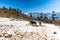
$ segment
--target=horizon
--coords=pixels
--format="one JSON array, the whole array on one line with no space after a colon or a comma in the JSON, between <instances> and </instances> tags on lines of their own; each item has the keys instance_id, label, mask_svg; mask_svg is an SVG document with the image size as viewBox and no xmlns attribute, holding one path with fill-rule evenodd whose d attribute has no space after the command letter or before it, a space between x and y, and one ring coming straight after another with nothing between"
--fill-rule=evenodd
<instances>
[{"instance_id":1,"label":"horizon","mask_svg":"<svg viewBox=\"0 0 60 40\"><path fill-rule=\"evenodd\" d=\"M45 13L55 11L56 12L60 12L60 7L59 3L60 5L60 0L0 0L0 7L1 7L5 6L6 8L13 7L11 8L16 8L17 9L18 8L24 12L22 13L30 13L33 12L31 13L38 12L40 13L41 12Z\"/></svg>"}]
</instances>

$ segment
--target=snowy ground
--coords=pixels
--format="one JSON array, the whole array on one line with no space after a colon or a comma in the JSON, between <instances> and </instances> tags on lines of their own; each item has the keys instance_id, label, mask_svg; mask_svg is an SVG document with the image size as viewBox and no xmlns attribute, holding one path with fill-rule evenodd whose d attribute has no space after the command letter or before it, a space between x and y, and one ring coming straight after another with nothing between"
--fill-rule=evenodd
<instances>
[{"instance_id":1,"label":"snowy ground","mask_svg":"<svg viewBox=\"0 0 60 40\"><path fill-rule=\"evenodd\" d=\"M60 26L55 26L54 24L42 23L42 25L37 27L32 26L30 25L26 25L30 22L29 21L19 20L17 21L15 18L12 22L11 20L14 18L0 18L0 40L60 40L60 27L59 29ZM11 37L11 35L12 35L12 36Z\"/></svg>"}]
</instances>

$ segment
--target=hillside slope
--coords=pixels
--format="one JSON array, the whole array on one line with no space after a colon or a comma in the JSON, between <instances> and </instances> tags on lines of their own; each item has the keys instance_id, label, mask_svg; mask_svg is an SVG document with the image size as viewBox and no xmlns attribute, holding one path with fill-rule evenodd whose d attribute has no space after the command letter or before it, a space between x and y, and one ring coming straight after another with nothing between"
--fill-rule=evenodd
<instances>
[{"instance_id":1,"label":"hillside slope","mask_svg":"<svg viewBox=\"0 0 60 40\"><path fill-rule=\"evenodd\" d=\"M21 12L19 12L15 10L3 9L0 8L0 17L12 18L21 19L27 20L31 20L32 18L29 17Z\"/></svg>"}]
</instances>

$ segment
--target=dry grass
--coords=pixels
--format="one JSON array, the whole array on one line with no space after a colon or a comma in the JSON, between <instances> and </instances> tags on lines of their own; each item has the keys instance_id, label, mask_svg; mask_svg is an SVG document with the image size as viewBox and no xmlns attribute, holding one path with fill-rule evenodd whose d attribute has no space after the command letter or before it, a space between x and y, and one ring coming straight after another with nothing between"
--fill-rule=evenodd
<instances>
[{"instance_id":1,"label":"dry grass","mask_svg":"<svg viewBox=\"0 0 60 40\"><path fill-rule=\"evenodd\" d=\"M22 13L16 13L18 12L11 10L13 11L8 10L4 10L0 9L0 17L12 18L22 19L27 20L32 20L32 18L27 16L28 15L26 15Z\"/></svg>"}]
</instances>

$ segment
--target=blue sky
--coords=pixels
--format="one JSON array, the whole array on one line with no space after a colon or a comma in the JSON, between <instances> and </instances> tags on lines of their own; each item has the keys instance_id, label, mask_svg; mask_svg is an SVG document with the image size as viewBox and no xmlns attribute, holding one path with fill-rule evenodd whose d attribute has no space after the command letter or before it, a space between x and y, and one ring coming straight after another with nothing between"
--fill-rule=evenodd
<instances>
[{"instance_id":1,"label":"blue sky","mask_svg":"<svg viewBox=\"0 0 60 40\"><path fill-rule=\"evenodd\" d=\"M49 12L54 11L59 12L60 10L60 0L0 0L0 7L3 7L4 6L8 8L8 7L17 8L21 9L24 13L37 12Z\"/></svg>"}]
</instances>

